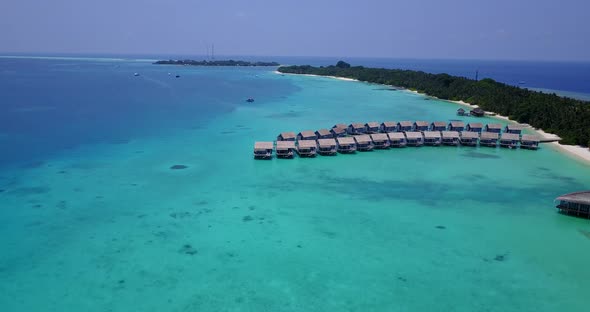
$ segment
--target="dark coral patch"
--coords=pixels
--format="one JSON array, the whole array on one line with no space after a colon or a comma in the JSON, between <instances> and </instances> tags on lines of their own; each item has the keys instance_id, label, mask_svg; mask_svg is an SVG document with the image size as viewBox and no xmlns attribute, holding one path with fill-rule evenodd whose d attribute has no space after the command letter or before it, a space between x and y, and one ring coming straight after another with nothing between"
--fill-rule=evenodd
<instances>
[{"instance_id":1,"label":"dark coral patch","mask_svg":"<svg viewBox=\"0 0 590 312\"><path fill-rule=\"evenodd\" d=\"M253 217L252 217L248 215L246 217L245 215L242 219L243 222L248 222L253 220Z\"/></svg>"},{"instance_id":2,"label":"dark coral patch","mask_svg":"<svg viewBox=\"0 0 590 312\"><path fill-rule=\"evenodd\" d=\"M5 190L4 189L0 189L0 193L4 192Z\"/></svg>"},{"instance_id":3,"label":"dark coral patch","mask_svg":"<svg viewBox=\"0 0 590 312\"><path fill-rule=\"evenodd\" d=\"M441 229L446 229L446 226L439 225L434 228Z\"/></svg>"},{"instance_id":4,"label":"dark coral patch","mask_svg":"<svg viewBox=\"0 0 590 312\"><path fill-rule=\"evenodd\" d=\"M186 244L182 246L182 248L178 251L181 253L187 254L192 256L193 255L198 254L198 250L197 250L194 248L189 244Z\"/></svg>"},{"instance_id":5,"label":"dark coral patch","mask_svg":"<svg viewBox=\"0 0 590 312\"><path fill-rule=\"evenodd\" d=\"M170 169L175 170L179 170L188 168L188 166L184 165L174 165L170 167Z\"/></svg>"}]
</instances>

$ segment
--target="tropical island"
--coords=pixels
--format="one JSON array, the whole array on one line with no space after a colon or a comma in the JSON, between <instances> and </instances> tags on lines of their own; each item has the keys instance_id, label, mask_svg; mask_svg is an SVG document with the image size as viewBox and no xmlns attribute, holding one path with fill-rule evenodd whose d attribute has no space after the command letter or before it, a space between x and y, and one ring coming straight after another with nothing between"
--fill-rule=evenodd
<instances>
[{"instance_id":1,"label":"tropical island","mask_svg":"<svg viewBox=\"0 0 590 312\"><path fill-rule=\"evenodd\" d=\"M251 62L247 61L225 60L204 60L200 61L194 60L174 60L160 60L153 63L153 64L174 65L200 66L251 66L271 66L275 67L281 65L276 62Z\"/></svg>"},{"instance_id":2,"label":"tropical island","mask_svg":"<svg viewBox=\"0 0 590 312\"><path fill-rule=\"evenodd\" d=\"M590 146L590 102L560 96L521 88L498 82L488 78L477 81L463 77L452 76L447 74L432 74L420 71L376 68L368 68L361 66L353 66L340 60L336 65L315 67L309 65L299 66L282 66L277 69L280 73L319 75L353 79L366 82L395 86L415 91L444 100L461 101L475 105L487 111L492 111L516 121L529 124L534 127L559 135L562 139L561 143L585 146Z\"/></svg>"}]
</instances>

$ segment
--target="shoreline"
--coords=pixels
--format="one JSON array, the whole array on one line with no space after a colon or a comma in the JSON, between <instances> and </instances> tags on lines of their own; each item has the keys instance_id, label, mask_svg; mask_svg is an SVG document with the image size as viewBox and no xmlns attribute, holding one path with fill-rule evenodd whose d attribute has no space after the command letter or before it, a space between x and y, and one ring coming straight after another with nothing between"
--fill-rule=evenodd
<instances>
[{"instance_id":1,"label":"shoreline","mask_svg":"<svg viewBox=\"0 0 590 312\"><path fill-rule=\"evenodd\" d=\"M588 148L577 145L565 145L558 142L552 142L548 143L541 143L567 156L586 165L590 165L590 149ZM560 138L555 134L546 132L541 129L534 128L528 124L520 123L509 118L509 117L500 115L494 112L485 111L487 117L498 119L507 122L524 126L527 129L535 133L539 138L552 140ZM400 88L401 90L412 93L433 98L439 100L449 102L461 106L471 108L477 108L477 105L473 105L463 101L446 100L404 88L393 86L392 87ZM308 74L302 74L282 73L275 69L274 73L284 75L294 75L316 77L323 77L346 81L355 81L360 82L359 80L348 78L332 76L327 76Z\"/></svg>"}]
</instances>

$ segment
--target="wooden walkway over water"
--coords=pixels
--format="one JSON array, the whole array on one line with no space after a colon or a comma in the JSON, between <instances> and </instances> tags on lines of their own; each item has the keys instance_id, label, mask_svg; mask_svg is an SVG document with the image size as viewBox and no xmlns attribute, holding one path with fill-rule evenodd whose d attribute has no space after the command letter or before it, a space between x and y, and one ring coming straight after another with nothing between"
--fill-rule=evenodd
<instances>
[{"instance_id":1,"label":"wooden walkway over water","mask_svg":"<svg viewBox=\"0 0 590 312\"><path fill-rule=\"evenodd\" d=\"M525 126L517 125L483 124L478 122L466 123L459 121L446 122L442 121L427 122L423 121L386 121L380 123L376 122L341 124L334 125L331 129L307 130L298 133L292 132L279 133L275 142L256 142L254 148L254 158L261 159L271 159L273 151L278 158L292 158L297 154L301 157L314 157L318 155L333 156L339 153L355 153L359 151L370 151L374 149L380 149L428 146L466 146L470 147L481 146L493 148L498 147L512 149L520 148L534 150L538 149L540 143L546 142L533 135L521 134Z\"/></svg>"}]
</instances>

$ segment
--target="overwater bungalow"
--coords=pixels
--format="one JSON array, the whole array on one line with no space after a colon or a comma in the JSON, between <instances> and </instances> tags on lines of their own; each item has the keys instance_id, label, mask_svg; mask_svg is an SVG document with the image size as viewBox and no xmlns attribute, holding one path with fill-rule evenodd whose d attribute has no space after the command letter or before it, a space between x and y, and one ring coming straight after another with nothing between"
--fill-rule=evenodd
<instances>
[{"instance_id":1,"label":"overwater bungalow","mask_svg":"<svg viewBox=\"0 0 590 312\"><path fill-rule=\"evenodd\" d=\"M275 152L278 158L293 158L294 156L295 146L295 142L293 141L277 141L276 144Z\"/></svg>"},{"instance_id":2,"label":"overwater bungalow","mask_svg":"<svg viewBox=\"0 0 590 312\"><path fill-rule=\"evenodd\" d=\"M397 122L393 121L388 121L381 123L381 126L380 131L384 133L392 132L396 132L397 130Z\"/></svg>"},{"instance_id":3,"label":"overwater bungalow","mask_svg":"<svg viewBox=\"0 0 590 312\"><path fill-rule=\"evenodd\" d=\"M487 124L484 128L483 132L501 133L502 127L502 125L500 124Z\"/></svg>"},{"instance_id":4,"label":"overwater bungalow","mask_svg":"<svg viewBox=\"0 0 590 312\"><path fill-rule=\"evenodd\" d=\"M345 128L335 127L330 130L331 134L332 132L333 137L342 137L346 136L347 132L347 128Z\"/></svg>"},{"instance_id":5,"label":"overwater bungalow","mask_svg":"<svg viewBox=\"0 0 590 312\"><path fill-rule=\"evenodd\" d=\"M483 129L483 124L478 122L472 122L468 123L465 130L468 131L481 133Z\"/></svg>"},{"instance_id":6,"label":"overwater bungalow","mask_svg":"<svg viewBox=\"0 0 590 312\"><path fill-rule=\"evenodd\" d=\"M421 146L424 144L424 140L423 136L421 132L411 132L407 131L409 132L405 132L407 143L408 146Z\"/></svg>"},{"instance_id":7,"label":"overwater bungalow","mask_svg":"<svg viewBox=\"0 0 590 312\"><path fill-rule=\"evenodd\" d=\"M569 214L586 217L590 218L590 191L581 191L563 195L555 199L560 203L555 207L558 208L560 213Z\"/></svg>"},{"instance_id":8,"label":"overwater bungalow","mask_svg":"<svg viewBox=\"0 0 590 312\"><path fill-rule=\"evenodd\" d=\"M463 108L459 108L457 111L457 115L460 116L464 116L465 114L465 110Z\"/></svg>"},{"instance_id":9,"label":"overwater bungalow","mask_svg":"<svg viewBox=\"0 0 590 312\"><path fill-rule=\"evenodd\" d=\"M282 132L284 133L280 133L277 137L277 141L295 141L296 135L294 132Z\"/></svg>"},{"instance_id":10,"label":"overwater bungalow","mask_svg":"<svg viewBox=\"0 0 590 312\"><path fill-rule=\"evenodd\" d=\"M443 121L435 121L430 124L430 126L429 130L432 131L446 131L447 127L447 123Z\"/></svg>"},{"instance_id":11,"label":"overwater bungalow","mask_svg":"<svg viewBox=\"0 0 590 312\"><path fill-rule=\"evenodd\" d=\"M423 132L424 138L424 143L425 145L434 146L438 146L440 145L442 140L440 131L425 131Z\"/></svg>"},{"instance_id":12,"label":"overwater bungalow","mask_svg":"<svg viewBox=\"0 0 590 312\"><path fill-rule=\"evenodd\" d=\"M337 144L335 139L334 138L330 138L328 139L319 139L317 140L318 146L318 153L322 155L336 155L337 149Z\"/></svg>"},{"instance_id":13,"label":"overwater bungalow","mask_svg":"<svg viewBox=\"0 0 590 312\"><path fill-rule=\"evenodd\" d=\"M425 121L415 121L413 124L413 131L417 131L421 132L423 131L427 131L429 127L429 123Z\"/></svg>"},{"instance_id":14,"label":"overwater bungalow","mask_svg":"<svg viewBox=\"0 0 590 312\"><path fill-rule=\"evenodd\" d=\"M470 111L470 116L481 117L483 117L485 115L485 111L483 109L479 108L476 108Z\"/></svg>"},{"instance_id":15,"label":"overwater bungalow","mask_svg":"<svg viewBox=\"0 0 590 312\"><path fill-rule=\"evenodd\" d=\"M406 137L405 136L403 132L388 132L387 135L389 139L390 143L390 147L405 147L407 143Z\"/></svg>"},{"instance_id":16,"label":"overwater bungalow","mask_svg":"<svg viewBox=\"0 0 590 312\"><path fill-rule=\"evenodd\" d=\"M302 131L297 134L297 140L313 140L313 141L317 140L317 136L315 132L310 130L305 130L307 131Z\"/></svg>"},{"instance_id":17,"label":"overwater bungalow","mask_svg":"<svg viewBox=\"0 0 590 312\"><path fill-rule=\"evenodd\" d=\"M521 139L520 142L520 147L526 149L534 149L534 150L538 149L539 145L540 139L534 135L524 134L523 134Z\"/></svg>"},{"instance_id":18,"label":"overwater bungalow","mask_svg":"<svg viewBox=\"0 0 590 312\"><path fill-rule=\"evenodd\" d=\"M356 151L356 142L353 137L338 137L337 139L336 137L337 145L337 151L341 153L352 153Z\"/></svg>"},{"instance_id":19,"label":"overwater bungalow","mask_svg":"<svg viewBox=\"0 0 590 312\"><path fill-rule=\"evenodd\" d=\"M496 147L498 142L499 137L499 133L491 132L482 132L480 138L480 146Z\"/></svg>"},{"instance_id":20,"label":"overwater bungalow","mask_svg":"<svg viewBox=\"0 0 590 312\"><path fill-rule=\"evenodd\" d=\"M296 150L299 156L302 157L315 157L317 153L317 142L314 140L300 140L297 142L297 146Z\"/></svg>"},{"instance_id":21,"label":"overwater bungalow","mask_svg":"<svg viewBox=\"0 0 590 312\"><path fill-rule=\"evenodd\" d=\"M367 134L366 133L366 131L365 124L361 123L353 123L349 125L347 129L348 134L353 135Z\"/></svg>"},{"instance_id":22,"label":"overwater bungalow","mask_svg":"<svg viewBox=\"0 0 590 312\"><path fill-rule=\"evenodd\" d=\"M460 132L460 138L459 138L461 145L470 146L476 146L478 142L479 136L480 135L476 132L467 131L464 131Z\"/></svg>"},{"instance_id":23,"label":"overwater bungalow","mask_svg":"<svg viewBox=\"0 0 590 312\"><path fill-rule=\"evenodd\" d=\"M358 135L353 137L356 142L357 150L362 151L368 151L373 150L373 143L370 136L368 135Z\"/></svg>"},{"instance_id":24,"label":"overwater bungalow","mask_svg":"<svg viewBox=\"0 0 590 312\"><path fill-rule=\"evenodd\" d=\"M505 126L504 131L506 133L518 134L519 135L521 134L523 129L524 129L524 126L519 124L510 124Z\"/></svg>"},{"instance_id":25,"label":"overwater bungalow","mask_svg":"<svg viewBox=\"0 0 590 312\"><path fill-rule=\"evenodd\" d=\"M397 131L402 132L411 131L413 126L413 123L410 121L401 121L397 123Z\"/></svg>"},{"instance_id":26,"label":"overwater bungalow","mask_svg":"<svg viewBox=\"0 0 590 312\"><path fill-rule=\"evenodd\" d=\"M254 149L254 158L257 159L271 159L272 157L273 146L274 146L273 142L255 142Z\"/></svg>"},{"instance_id":27,"label":"overwater bungalow","mask_svg":"<svg viewBox=\"0 0 590 312\"><path fill-rule=\"evenodd\" d=\"M388 137L386 133L376 133L369 136L371 137L374 147L375 148L380 149L384 149L389 147L390 146L390 142Z\"/></svg>"},{"instance_id":28,"label":"overwater bungalow","mask_svg":"<svg viewBox=\"0 0 590 312\"><path fill-rule=\"evenodd\" d=\"M374 133L378 133L380 128L380 124L377 122L369 122L365 124L365 129L366 133L370 133L368 134Z\"/></svg>"},{"instance_id":29,"label":"overwater bungalow","mask_svg":"<svg viewBox=\"0 0 590 312\"><path fill-rule=\"evenodd\" d=\"M501 147L512 148L516 148L520 139L520 138L519 134L513 133L504 133L502 134L501 135L500 141L500 145Z\"/></svg>"},{"instance_id":30,"label":"overwater bungalow","mask_svg":"<svg viewBox=\"0 0 590 312\"><path fill-rule=\"evenodd\" d=\"M448 130L451 131L457 131L459 132L464 131L465 127L465 126L464 122L460 121L451 121L448 126Z\"/></svg>"},{"instance_id":31,"label":"overwater bungalow","mask_svg":"<svg viewBox=\"0 0 590 312\"><path fill-rule=\"evenodd\" d=\"M459 132L455 131L443 131L441 132L442 136L442 144L446 145L457 146L459 143Z\"/></svg>"},{"instance_id":32,"label":"overwater bungalow","mask_svg":"<svg viewBox=\"0 0 590 312\"><path fill-rule=\"evenodd\" d=\"M318 139L324 139L333 138L334 136L330 130L326 129L322 129L315 131L315 134L317 138Z\"/></svg>"}]
</instances>

